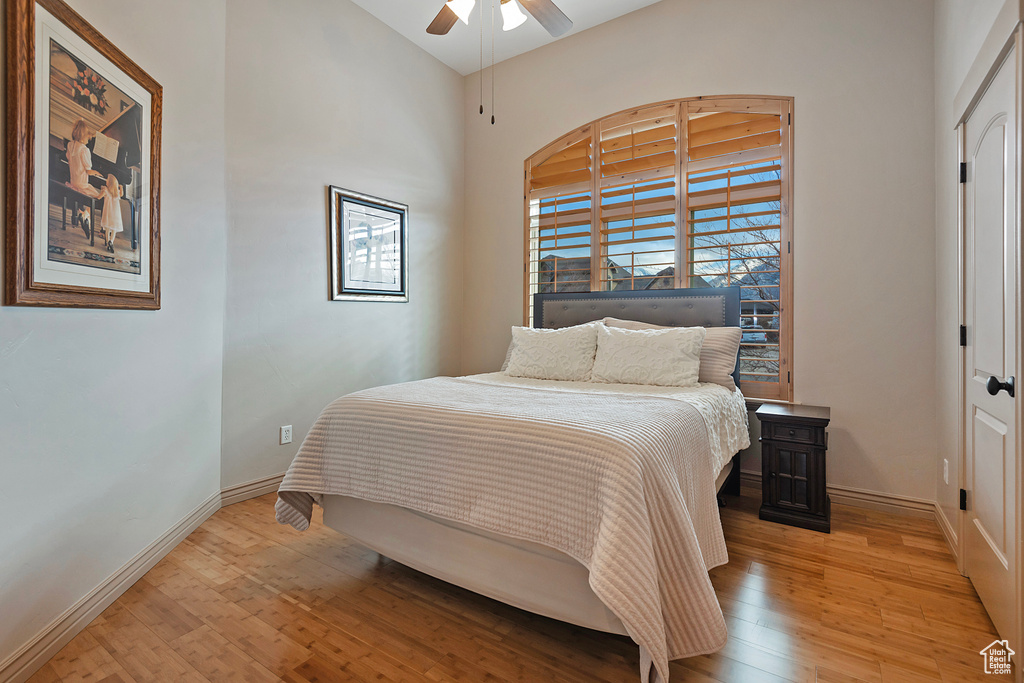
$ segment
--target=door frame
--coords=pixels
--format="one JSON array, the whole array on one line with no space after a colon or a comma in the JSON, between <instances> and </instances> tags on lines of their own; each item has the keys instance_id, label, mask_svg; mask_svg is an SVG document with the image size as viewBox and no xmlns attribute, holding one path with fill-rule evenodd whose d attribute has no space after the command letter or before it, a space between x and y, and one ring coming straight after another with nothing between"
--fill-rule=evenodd
<instances>
[{"instance_id":1,"label":"door frame","mask_svg":"<svg viewBox=\"0 0 1024 683\"><path fill-rule=\"evenodd\" d=\"M1015 201L1017 230L1016 251L1015 297L1016 371L1019 378L1024 365L1024 318L1022 314L1024 255L1022 224L1022 187L1024 176L1024 57L1024 0L1007 0L1002 11L957 95L954 105L960 115L956 126L958 163L966 161L964 126L976 105L1012 50L1015 70L1016 94L1015 130L1016 136L1015 164L1018 170ZM1015 455L1017 460L1015 490L1017 519L1015 600L1018 641L1015 678L1018 683L1024 682L1024 589L1021 580L1024 576L1024 475L1021 457L1024 450L1024 396L1015 401ZM966 287L965 241L966 237L966 183L960 183L957 191L958 299L958 318L961 325L965 325ZM962 488L966 482L966 347L961 346L958 356L958 477ZM958 510L956 523L957 565L960 572L966 576L966 513ZM1004 37L1011 20L1013 25L1008 37Z\"/></svg>"}]
</instances>

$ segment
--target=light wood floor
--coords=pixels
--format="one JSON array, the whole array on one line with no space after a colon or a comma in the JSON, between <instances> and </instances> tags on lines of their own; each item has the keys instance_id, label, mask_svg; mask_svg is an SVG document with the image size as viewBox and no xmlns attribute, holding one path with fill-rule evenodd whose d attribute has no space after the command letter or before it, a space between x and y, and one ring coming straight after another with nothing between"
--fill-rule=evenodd
<instances>
[{"instance_id":1,"label":"light wood floor","mask_svg":"<svg viewBox=\"0 0 1024 683\"><path fill-rule=\"evenodd\" d=\"M302 534L274 523L273 494L221 509L41 669L32 681L349 681L637 681L638 651L627 638L593 632L528 614L422 575L354 544L318 523ZM711 572L731 634L722 652L672 663L672 681L751 683L787 681L831 683L1001 680L982 673L981 649L997 637L969 582L959 575L934 522L834 505L831 536L757 520L758 493L749 490L722 512L731 563Z\"/></svg>"}]
</instances>

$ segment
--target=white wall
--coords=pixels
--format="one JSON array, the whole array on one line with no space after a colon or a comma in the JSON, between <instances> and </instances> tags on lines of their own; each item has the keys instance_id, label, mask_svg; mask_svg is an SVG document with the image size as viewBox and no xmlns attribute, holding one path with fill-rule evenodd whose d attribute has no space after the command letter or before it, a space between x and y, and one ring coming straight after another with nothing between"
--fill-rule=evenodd
<instances>
[{"instance_id":1,"label":"white wall","mask_svg":"<svg viewBox=\"0 0 1024 683\"><path fill-rule=\"evenodd\" d=\"M935 403L935 305L933 21L931 0L667 0L497 65L497 125L477 116L478 81L471 75L464 84L467 121L464 372L496 370L507 346L509 325L522 323L522 163L535 151L581 124L629 107L686 96L751 93L794 96L795 393L797 401L831 406L829 483L929 499L934 499Z\"/></svg>"},{"instance_id":2,"label":"white wall","mask_svg":"<svg viewBox=\"0 0 1024 683\"><path fill-rule=\"evenodd\" d=\"M71 5L164 86L162 206L162 310L155 312L67 310L0 306L0 552L0 661L9 655L219 489L225 238L224 127L224 3L212 0L176 0L172 4L126 0L72 0Z\"/></svg>"},{"instance_id":3,"label":"white wall","mask_svg":"<svg viewBox=\"0 0 1024 683\"><path fill-rule=\"evenodd\" d=\"M347 0L307 0L285 3L272 0L228 0L227 32L228 187L230 211L224 389L223 487L283 472L318 413L333 398L366 387L458 372L462 297L463 112L461 105L463 79ZM326 185L331 184L409 204L410 264L410 303L328 302ZM292 423L296 440L291 446L278 446L278 427Z\"/></svg>"},{"instance_id":4,"label":"white wall","mask_svg":"<svg viewBox=\"0 0 1024 683\"><path fill-rule=\"evenodd\" d=\"M956 172L957 152L953 101L1004 0L937 0L935 6L935 91L936 131L935 136L936 228L936 318L937 362L936 366L937 428L936 472L937 499L952 528L956 529L959 483L957 427L959 417L958 384L959 379L958 312L958 284L957 200L959 189ZM943 460L949 461L949 484L943 481Z\"/></svg>"}]
</instances>

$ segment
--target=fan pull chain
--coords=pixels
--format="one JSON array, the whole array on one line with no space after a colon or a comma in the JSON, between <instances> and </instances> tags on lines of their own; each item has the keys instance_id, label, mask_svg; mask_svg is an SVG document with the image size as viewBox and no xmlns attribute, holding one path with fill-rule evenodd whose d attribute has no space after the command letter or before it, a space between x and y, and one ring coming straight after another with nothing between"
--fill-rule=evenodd
<instances>
[{"instance_id":1,"label":"fan pull chain","mask_svg":"<svg viewBox=\"0 0 1024 683\"><path fill-rule=\"evenodd\" d=\"M481 7L480 32L480 67L479 71L480 87L480 104L479 111L480 115L484 115L484 106L483 102L484 98L483 74L484 58L484 53L483 42L484 38L483 11Z\"/></svg>"},{"instance_id":2,"label":"fan pull chain","mask_svg":"<svg viewBox=\"0 0 1024 683\"><path fill-rule=\"evenodd\" d=\"M495 62L494 58L495 52L495 38L494 19L495 13L494 11L495 3L500 0L492 0L491 11L491 108L492 114L491 119L491 123L493 126L495 122L494 109L494 94Z\"/></svg>"}]
</instances>

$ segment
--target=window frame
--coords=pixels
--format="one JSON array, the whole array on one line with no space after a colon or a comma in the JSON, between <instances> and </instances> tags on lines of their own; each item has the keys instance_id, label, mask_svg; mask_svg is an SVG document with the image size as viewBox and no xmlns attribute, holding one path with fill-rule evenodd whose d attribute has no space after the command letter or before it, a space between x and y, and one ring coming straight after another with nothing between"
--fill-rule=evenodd
<instances>
[{"instance_id":1,"label":"window frame","mask_svg":"<svg viewBox=\"0 0 1024 683\"><path fill-rule=\"evenodd\" d=\"M676 140L675 183L676 191L674 288L684 288L688 281L687 265L690 247L687 238L691 224L688 202L688 124L690 115L728 112L779 115L781 125L780 160L782 168L780 184L779 382L741 382L741 389L747 398L791 402L793 398L793 179L793 133L794 97L752 95L726 95L668 100L622 110L577 128L542 148L524 161L524 287L523 320L528 326L531 312L531 286L534 275L531 271L531 200L589 191L591 206L590 229L591 291L601 291L601 196L602 182L600 170L601 132L611 124L618 126L634 118L650 118L652 112L675 109ZM590 180L561 187L552 187L531 191L531 168L579 142L590 137Z\"/></svg>"}]
</instances>

